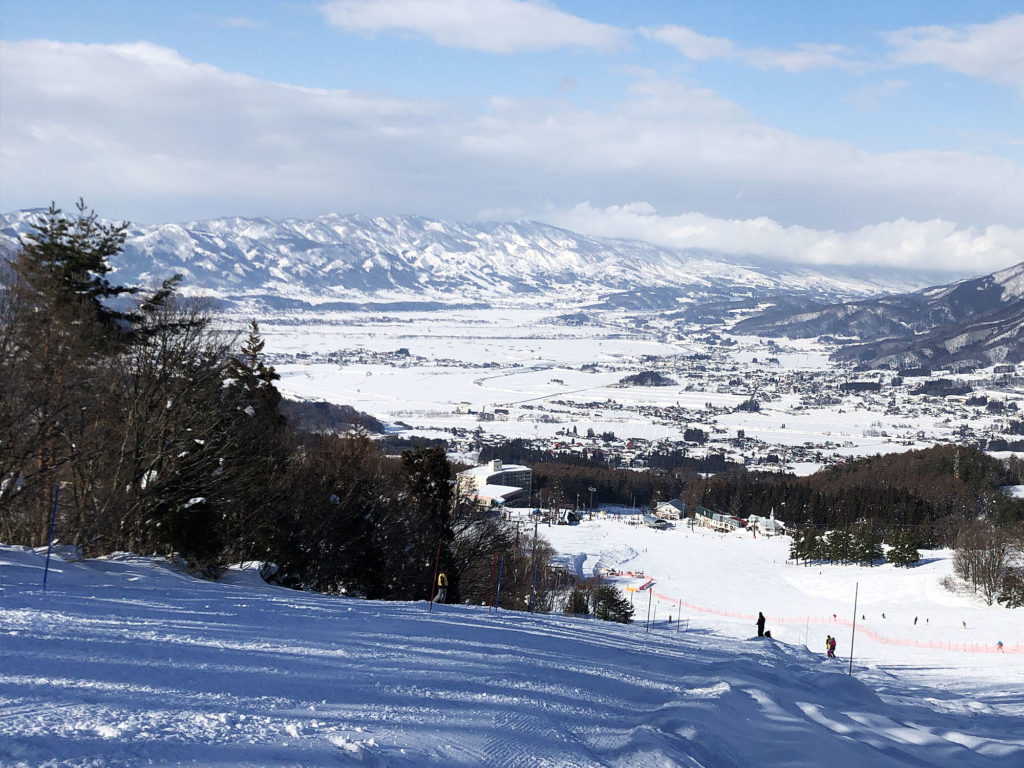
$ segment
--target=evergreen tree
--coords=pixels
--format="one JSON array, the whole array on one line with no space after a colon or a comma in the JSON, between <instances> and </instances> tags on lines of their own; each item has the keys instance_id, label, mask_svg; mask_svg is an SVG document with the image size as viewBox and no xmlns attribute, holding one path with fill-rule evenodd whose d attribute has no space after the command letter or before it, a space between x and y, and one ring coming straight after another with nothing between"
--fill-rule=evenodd
<instances>
[{"instance_id":1,"label":"evergreen tree","mask_svg":"<svg viewBox=\"0 0 1024 768\"><path fill-rule=\"evenodd\" d=\"M164 281L161 287L142 299L133 310L124 302L117 306L119 298L140 294L140 287L113 284L108 278L113 268L109 260L122 252L129 223L109 224L100 221L93 210L88 210L82 199L76 205L77 214L69 218L53 203L40 219L33 223L33 230L21 238L21 246L12 266L20 281L33 296L38 306L50 312L61 312L71 308L78 312L82 308L109 332L116 331L108 340L125 340L147 314L152 313L174 295L182 276L176 275Z\"/></svg>"},{"instance_id":2,"label":"evergreen tree","mask_svg":"<svg viewBox=\"0 0 1024 768\"><path fill-rule=\"evenodd\" d=\"M402 518L402 527L409 538L409 558L402 563L414 567L408 578L418 584L422 582L421 562L427 562L432 570L436 561L449 578L448 602L461 602L458 572L452 550L454 535L451 518L454 495L452 483L452 470L443 447L436 446L428 448L416 448L402 454L401 461L408 496L399 513Z\"/></svg>"},{"instance_id":3,"label":"evergreen tree","mask_svg":"<svg viewBox=\"0 0 1024 768\"><path fill-rule=\"evenodd\" d=\"M280 377L272 366L267 366L264 361L263 354L265 343L261 335L257 321L252 319L248 327L248 332L239 354L230 356L227 366L228 386L228 397L234 408L244 412L252 418L257 418L266 426L272 429L277 429L283 426L284 420L279 413L279 405L282 397L274 384Z\"/></svg>"},{"instance_id":4,"label":"evergreen tree","mask_svg":"<svg viewBox=\"0 0 1024 768\"><path fill-rule=\"evenodd\" d=\"M589 602L587 592L579 587L573 588L568 597L564 609L564 613L574 615L589 615Z\"/></svg>"},{"instance_id":5,"label":"evergreen tree","mask_svg":"<svg viewBox=\"0 0 1024 768\"><path fill-rule=\"evenodd\" d=\"M880 531L869 523L862 523L856 527L853 533L853 559L862 565L873 565L875 561L884 559L884 553Z\"/></svg>"},{"instance_id":6,"label":"evergreen tree","mask_svg":"<svg viewBox=\"0 0 1024 768\"><path fill-rule=\"evenodd\" d=\"M918 551L914 535L910 530L900 529L893 534L891 545L887 557L888 561L899 567L908 567L921 559Z\"/></svg>"},{"instance_id":7,"label":"evergreen tree","mask_svg":"<svg viewBox=\"0 0 1024 768\"><path fill-rule=\"evenodd\" d=\"M847 531L843 530L835 530L829 533L826 549L828 558L833 562L842 563L846 563L850 561L852 557L853 543L851 534Z\"/></svg>"},{"instance_id":8,"label":"evergreen tree","mask_svg":"<svg viewBox=\"0 0 1024 768\"><path fill-rule=\"evenodd\" d=\"M1012 568L1007 570L1002 579L997 600L1008 608L1019 608L1024 607L1024 569L1018 568Z\"/></svg>"},{"instance_id":9,"label":"evergreen tree","mask_svg":"<svg viewBox=\"0 0 1024 768\"><path fill-rule=\"evenodd\" d=\"M128 223L109 225L98 221L94 212L88 210L81 199L76 206L78 213L75 218L68 218L53 204L34 225L34 230L23 237L20 252L14 264L17 273L36 295L43 305L52 307L73 302L85 302L98 319L107 324L129 317L126 313L109 307L104 301L126 294L138 293L138 288L113 285L107 277L112 268L108 259L120 252L125 242Z\"/></svg>"},{"instance_id":10,"label":"evergreen tree","mask_svg":"<svg viewBox=\"0 0 1024 768\"><path fill-rule=\"evenodd\" d=\"M273 535L274 508L285 502L282 480L286 458L285 431L286 421L280 412L281 395L274 382L280 379L273 366L266 365L263 357L264 343L257 321L253 319L238 354L229 356L225 370L224 407L229 439L225 444L221 465L233 487L232 500L225 517L226 550L238 561L264 558L271 547L269 540Z\"/></svg>"},{"instance_id":11,"label":"evergreen tree","mask_svg":"<svg viewBox=\"0 0 1024 768\"><path fill-rule=\"evenodd\" d=\"M820 534L814 529L809 529L807 537L805 541L806 555L806 559L811 560L821 560L825 558L825 541L824 534Z\"/></svg>"},{"instance_id":12,"label":"evergreen tree","mask_svg":"<svg viewBox=\"0 0 1024 768\"><path fill-rule=\"evenodd\" d=\"M629 623L634 613L634 608L618 589L609 585L599 585L592 590L593 614L598 619L622 623Z\"/></svg>"},{"instance_id":13,"label":"evergreen tree","mask_svg":"<svg viewBox=\"0 0 1024 768\"><path fill-rule=\"evenodd\" d=\"M789 553L789 559L798 562L804 558L804 547L805 529L801 528L796 528L791 535L791 541Z\"/></svg>"}]
</instances>

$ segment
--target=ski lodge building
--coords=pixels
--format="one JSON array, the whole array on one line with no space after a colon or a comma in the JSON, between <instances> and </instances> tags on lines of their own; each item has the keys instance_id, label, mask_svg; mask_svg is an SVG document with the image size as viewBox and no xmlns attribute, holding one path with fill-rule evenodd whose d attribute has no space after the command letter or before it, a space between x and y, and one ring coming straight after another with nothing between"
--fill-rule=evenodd
<instances>
[{"instance_id":1,"label":"ski lodge building","mask_svg":"<svg viewBox=\"0 0 1024 768\"><path fill-rule=\"evenodd\" d=\"M785 533L785 523L774 518L774 510L772 510L768 518L756 515L750 515L748 519L748 527L753 529L766 536L780 535Z\"/></svg>"},{"instance_id":2,"label":"ski lodge building","mask_svg":"<svg viewBox=\"0 0 1024 768\"><path fill-rule=\"evenodd\" d=\"M721 532L729 532L737 530L746 526L746 521L739 518L715 512L702 506L697 505L694 509L694 519L697 524L705 526Z\"/></svg>"},{"instance_id":3,"label":"ski lodge building","mask_svg":"<svg viewBox=\"0 0 1024 768\"><path fill-rule=\"evenodd\" d=\"M481 506L504 506L513 502L525 501L528 505L532 488L532 471L529 467L514 464L504 465L500 459L494 459L484 465L477 466L459 473L456 487L458 495L466 498Z\"/></svg>"},{"instance_id":4,"label":"ski lodge building","mask_svg":"<svg viewBox=\"0 0 1024 768\"><path fill-rule=\"evenodd\" d=\"M679 499L673 499L671 500L658 503L654 510L653 514L657 517L664 520L679 520L686 516L688 505Z\"/></svg>"}]
</instances>

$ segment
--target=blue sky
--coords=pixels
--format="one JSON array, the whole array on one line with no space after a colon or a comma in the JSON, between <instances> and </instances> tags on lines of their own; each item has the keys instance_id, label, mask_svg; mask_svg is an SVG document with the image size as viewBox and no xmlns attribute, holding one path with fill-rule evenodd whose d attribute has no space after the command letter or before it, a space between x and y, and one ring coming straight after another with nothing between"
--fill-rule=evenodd
<instances>
[{"instance_id":1,"label":"blue sky","mask_svg":"<svg viewBox=\"0 0 1024 768\"><path fill-rule=\"evenodd\" d=\"M0 211L85 199L102 215L145 223L234 215L313 216L325 213L416 214L456 219L535 218L592 233L802 261L993 269L1024 259L1024 12L1012 2L872 2L852 3L536 2L513 0L341 0L266 2L161 2L4 0L0 20Z\"/></svg>"}]
</instances>

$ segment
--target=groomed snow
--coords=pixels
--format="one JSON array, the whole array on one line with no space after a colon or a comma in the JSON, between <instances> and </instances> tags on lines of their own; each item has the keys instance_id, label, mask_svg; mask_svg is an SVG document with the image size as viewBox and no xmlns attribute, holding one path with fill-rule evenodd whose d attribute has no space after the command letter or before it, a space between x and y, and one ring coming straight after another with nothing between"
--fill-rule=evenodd
<instances>
[{"instance_id":1,"label":"groomed snow","mask_svg":"<svg viewBox=\"0 0 1024 768\"><path fill-rule=\"evenodd\" d=\"M787 539L751 540L678 530L660 533L614 520L544 530L573 568L645 569L645 577L616 579L623 586L652 578L656 594L746 614L764 609L775 640L757 640L751 620L687 611L678 632L663 601L651 631L645 631L646 609L630 627L565 616L490 611L485 607L370 602L270 588L251 571L231 571L219 584L195 580L164 562L128 556L76 562L52 561L47 592L42 591L43 553L0 546L0 765L6 766L443 766L921 766L1011 766L1024 760L1022 653L919 652L859 639L853 678L846 675L847 661L829 662L802 646L804 626L778 621L791 614L845 608L854 577L860 580L865 612L905 626L915 612L929 613L931 631L954 638L965 615L972 640L989 641L998 627L1020 638L1021 612L980 606L974 599L939 593L932 582L946 566L941 556L917 570L793 567L778 561ZM811 625L816 651L829 627ZM848 652L848 634L839 631L841 655Z\"/></svg>"}]
</instances>

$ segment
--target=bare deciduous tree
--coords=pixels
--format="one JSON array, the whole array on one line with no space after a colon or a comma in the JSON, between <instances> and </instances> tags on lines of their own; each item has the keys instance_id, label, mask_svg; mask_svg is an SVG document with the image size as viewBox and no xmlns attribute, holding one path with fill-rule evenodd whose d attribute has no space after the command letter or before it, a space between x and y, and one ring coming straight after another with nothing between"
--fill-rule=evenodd
<instances>
[{"instance_id":1,"label":"bare deciduous tree","mask_svg":"<svg viewBox=\"0 0 1024 768\"><path fill-rule=\"evenodd\" d=\"M995 602L1006 574L1020 554L1011 531L1005 527L996 527L984 521L976 520L966 525L957 537L954 558L954 571L991 605Z\"/></svg>"}]
</instances>

